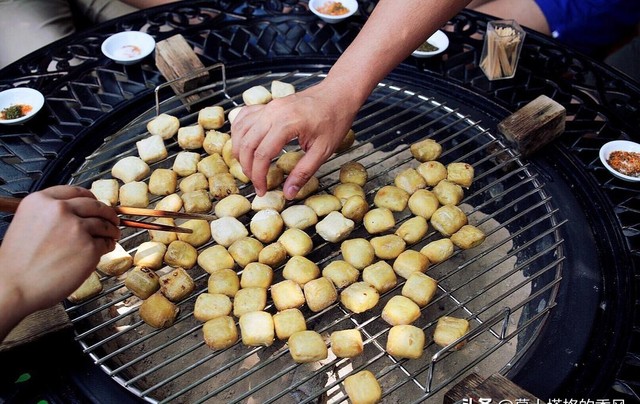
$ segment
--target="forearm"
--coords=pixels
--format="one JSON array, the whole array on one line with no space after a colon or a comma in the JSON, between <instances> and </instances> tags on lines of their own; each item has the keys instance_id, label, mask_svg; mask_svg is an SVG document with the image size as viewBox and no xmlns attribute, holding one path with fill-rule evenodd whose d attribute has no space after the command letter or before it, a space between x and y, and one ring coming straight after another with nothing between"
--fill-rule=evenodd
<instances>
[{"instance_id":1,"label":"forearm","mask_svg":"<svg viewBox=\"0 0 640 404\"><path fill-rule=\"evenodd\" d=\"M10 279L5 279L0 280L0 341L4 340L6 336L20 321L25 315L23 300L21 292ZM0 261L4 265L10 265L3 255L0 247Z\"/></svg>"},{"instance_id":2,"label":"forearm","mask_svg":"<svg viewBox=\"0 0 640 404\"><path fill-rule=\"evenodd\" d=\"M325 83L336 91L352 98L354 104L362 105L378 83L426 39L467 4L470 0L381 0L364 26L361 32L334 65L330 71Z\"/></svg>"}]
</instances>

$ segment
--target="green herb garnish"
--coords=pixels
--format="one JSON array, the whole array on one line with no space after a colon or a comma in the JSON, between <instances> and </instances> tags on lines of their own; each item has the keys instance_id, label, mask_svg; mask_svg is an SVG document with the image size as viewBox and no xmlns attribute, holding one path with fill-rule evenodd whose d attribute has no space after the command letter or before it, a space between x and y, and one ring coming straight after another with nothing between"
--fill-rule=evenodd
<instances>
[{"instance_id":1,"label":"green herb garnish","mask_svg":"<svg viewBox=\"0 0 640 404\"><path fill-rule=\"evenodd\" d=\"M417 50L423 52L431 52L439 50L437 49L439 48L425 41L422 45L419 46Z\"/></svg>"},{"instance_id":2,"label":"green herb garnish","mask_svg":"<svg viewBox=\"0 0 640 404\"><path fill-rule=\"evenodd\" d=\"M24 116L23 110L21 105L13 105L2 110L2 114L1 115L3 118L8 120L20 118L20 117Z\"/></svg>"}]
</instances>

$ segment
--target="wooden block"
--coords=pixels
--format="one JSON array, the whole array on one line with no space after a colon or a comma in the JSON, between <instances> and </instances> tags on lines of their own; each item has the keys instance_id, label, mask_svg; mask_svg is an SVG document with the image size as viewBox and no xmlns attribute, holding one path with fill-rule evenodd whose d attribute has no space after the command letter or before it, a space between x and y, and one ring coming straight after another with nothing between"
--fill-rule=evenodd
<instances>
[{"instance_id":1,"label":"wooden block","mask_svg":"<svg viewBox=\"0 0 640 404\"><path fill-rule=\"evenodd\" d=\"M492 375L484 381L476 374L470 374L448 391L443 400L444 404L463 403L467 404L482 403L481 399L491 399L492 403L503 402L509 402L514 403L519 402L538 403L543 401L512 382L508 379L501 375L497 374Z\"/></svg>"},{"instance_id":2,"label":"wooden block","mask_svg":"<svg viewBox=\"0 0 640 404\"><path fill-rule=\"evenodd\" d=\"M524 156L529 156L552 141L565 131L566 110L563 106L544 95L541 95L523 107L506 118L498 124L498 131L504 135L508 142Z\"/></svg>"},{"instance_id":3,"label":"wooden block","mask_svg":"<svg viewBox=\"0 0 640 404\"><path fill-rule=\"evenodd\" d=\"M182 35L178 34L157 43L156 47L155 56L156 64L159 70L168 81L187 77L195 71L205 68L204 66L194 51L189 45ZM179 80L170 85L178 95L198 88L208 84L209 77L208 72L203 72L196 76L187 80ZM186 98L188 102L196 102L200 97L196 94Z\"/></svg>"}]
</instances>

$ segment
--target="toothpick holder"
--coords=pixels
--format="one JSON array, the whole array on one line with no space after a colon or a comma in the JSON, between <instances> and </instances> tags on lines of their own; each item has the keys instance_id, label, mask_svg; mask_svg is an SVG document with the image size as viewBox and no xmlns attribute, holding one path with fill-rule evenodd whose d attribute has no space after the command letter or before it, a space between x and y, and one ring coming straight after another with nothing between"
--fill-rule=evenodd
<instances>
[{"instance_id":1,"label":"toothpick holder","mask_svg":"<svg viewBox=\"0 0 640 404\"><path fill-rule=\"evenodd\" d=\"M480 61L480 66L483 71L489 80L509 79L515 76L520 54L526 33L515 20L497 20L488 22Z\"/></svg>"}]
</instances>

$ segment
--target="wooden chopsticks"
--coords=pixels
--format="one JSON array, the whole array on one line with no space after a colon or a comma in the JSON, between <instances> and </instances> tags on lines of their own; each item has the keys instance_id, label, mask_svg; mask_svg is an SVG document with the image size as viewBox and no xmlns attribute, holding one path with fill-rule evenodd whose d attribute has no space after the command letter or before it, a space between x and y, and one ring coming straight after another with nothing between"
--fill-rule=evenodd
<instances>
[{"instance_id":1,"label":"wooden chopsticks","mask_svg":"<svg viewBox=\"0 0 640 404\"><path fill-rule=\"evenodd\" d=\"M160 217L205 220L209 221L217 219L212 215L196 213L191 213L175 212L152 209L128 207L123 207L119 206L113 208L118 214L127 215L151 217ZM121 218L120 222L121 226L152 230L173 232L180 233L192 233L192 230L188 228L146 222L130 219ZM12 213L15 213L21 201L21 198L5 197L0 197L0 211Z\"/></svg>"}]
</instances>

